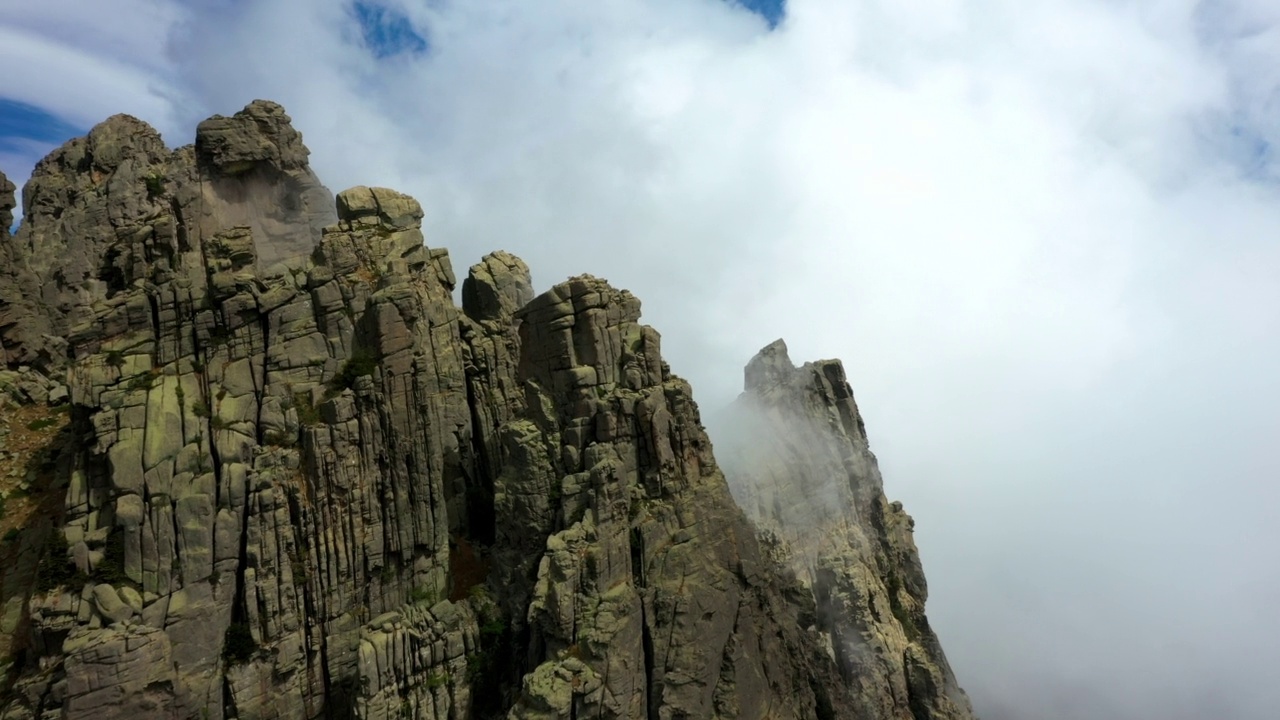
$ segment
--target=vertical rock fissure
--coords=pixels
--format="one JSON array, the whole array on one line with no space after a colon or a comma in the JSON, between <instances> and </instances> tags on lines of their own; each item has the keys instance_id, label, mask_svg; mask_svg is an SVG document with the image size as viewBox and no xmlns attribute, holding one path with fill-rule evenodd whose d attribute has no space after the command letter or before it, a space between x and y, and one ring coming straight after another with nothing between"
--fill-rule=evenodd
<instances>
[{"instance_id":1,"label":"vertical rock fissure","mask_svg":"<svg viewBox=\"0 0 1280 720\"><path fill-rule=\"evenodd\" d=\"M471 539L489 548L496 542L496 517L494 481L498 468L491 467L489 455L484 446L484 439L493 436L495 429L486 428L481 413L481 402L477 396L474 378L467 378L466 391L472 430L470 440L475 472L464 477L467 487L466 491L467 523Z\"/></svg>"},{"instance_id":2,"label":"vertical rock fissure","mask_svg":"<svg viewBox=\"0 0 1280 720\"><path fill-rule=\"evenodd\" d=\"M158 300L153 293L148 292L146 296L150 310L153 335L158 345L164 340L161 326ZM159 358L159 353L157 349L157 361Z\"/></svg>"},{"instance_id":3,"label":"vertical rock fissure","mask_svg":"<svg viewBox=\"0 0 1280 720\"><path fill-rule=\"evenodd\" d=\"M169 513L172 526L173 542L170 547L172 554L170 581L171 586L180 581L184 585L192 582L196 579L187 577L187 573L177 562L181 555L180 539L181 535L180 515L178 511L178 497L169 497ZM175 568L182 573L180 578L174 578L173 574Z\"/></svg>"},{"instance_id":4,"label":"vertical rock fissure","mask_svg":"<svg viewBox=\"0 0 1280 720\"><path fill-rule=\"evenodd\" d=\"M660 720L660 692L656 683L655 654L650 605L652 594L645 589L645 552L643 531L638 527L633 526L630 531L630 550L632 583L640 597L639 601L643 674L645 681L645 688L647 720ZM640 502L637 498L631 502Z\"/></svg>"},{"instance_id":5,"label":"vertical rock fissure","mask_svg":"<svg viewBox=\"0 0 1280 720\"><path fill-rule=\"evenodd\" d=\"M229 675L224 675L222 679L222 713L224 717L234 718L238 716L231 679Z\"/></svg>"},{"instance_id":6,"label":"vertical rock fissure","mask_svg":"<svg viewBox=\"0 0 1280 720\"><path fill-rule=\"evenodd\" d=\"M649 616L650 612L647 601L641 602L642 643L644 675L647 700L646 704L648 720L660 720L661 696L661 689L656 682L655 653L653 642L651 622Z\"/></svg>"},{"instance_id":7,"label":"vertical rock fissure","mask_svg":"<svg viewBox=\"0 0 1280 720\"><path fill-rule=\"evenodd\" d=\"M180 253L191 252L189 233L180 202L176 196L170 196L170 206L171 212L175 220L175 226L176 238L178 242L178 249Z\"/></svg>"},{"instance_id":8,"label":"vertical rock fissure","mask_svg":"<svg viewBox=\"0 0 1280 720\"><path fill-rule=\"evenodd\" d=\"M271 347L270 321L269 314L259 309L258 314L258 320L264 356L260 365L260 372L254 379L256 384L255 390L255 421L254 425L255 441L260 448L266 444L265 427L263 415L270 370L270 363L266 356L267 349Z\"/></svg>"}]
</instances>

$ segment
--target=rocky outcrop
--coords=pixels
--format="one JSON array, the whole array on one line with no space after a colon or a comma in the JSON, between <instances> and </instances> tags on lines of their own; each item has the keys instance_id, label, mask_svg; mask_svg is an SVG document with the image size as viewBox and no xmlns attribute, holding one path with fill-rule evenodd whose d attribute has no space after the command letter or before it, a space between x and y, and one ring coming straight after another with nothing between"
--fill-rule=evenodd
<instances>
[{"instance_id":1,"label":"rocky outcrop","mask_svg":"<svg viewBox=\"0 0 1280 720\"><path fill-rule=\"evenodd\" d=\"M15 263L0 271L0 286L39 289L25 306L20 292L0 296L14 322L1 326L11 375L31 389L22 407L70 401L26 492L45 503L23 517L0 573L8 654L0 718L670 718L866 718L842 653L828 653L820 612L837 613L838 583L819 584L821 604L735 507L687 385L662 362L659 333L639 323L640 301L600 279L581 275L536 296L527 266L509 253L493 252L471 268L454 306L455 277L447 252L425 246L418 202L391 189L355 187L330 198L306 166L307 149L279 106L259 100L234 116L200 123L195 145L170 152L148 126L124 115L112 118L42 161L27 187L24 226L0 247Z\"/></svg>"},{"instance_id":2,"label":"rocky outcrop","mask_svg":"<svg viewBox=\"0 0 1280 720\"><path fill-rule=\"evenodd\" d=\"M792 568L815 596L820 629L828 635L844 680L851 686L860 716L904 720L965 720L974 717L968 699L958 685L924 611L928 588L912 535L914 524L900 503L887 501L875 456L870 452L866 431L841 363L832 359L795 367L780 339L761 350L745 369L745 391L731 410L730 442L720 447L736 499L756 523L774 555Z\"/></svg>"},{"instance_id":3,"label":"rocky outcrop","mask_svg":"<svg viewBox=\"0 0 1280 720\"><path fill-rule=\"evenodd\" d=\"M526 614L530 671L524 678L511 718L634 717L777 718L848 717L834 669L803 622L802 607L785 600L785 579L761 556L753 531L732 502L704 432L687 383L672 375L662 360L658 333L638 323L640 304L634 297L588 275L551 289L520 310L520 369L532 413L504 429L524 437L513 443L535 458L504 467L499 476L499 528L524 523L520 497L550 498L550 533L537 554L537 572ZM517 537L498 537L498 545L513 553L532 546Z\"/></svg>"},{"instance_id":4,"label":"rocky outcrop","mask_svg":"<svg viewBox=\"0 0 1280 720\"><path fill-rule=\"evenodd\" d=\"M36 303L39 287L37 278L27 267L25 254L20 253L10 233L13 222L12 210L16 205L14 195L16 187L0 172L0 360L7 368L56 360L55 355L61 356L61 343L48 335L47 312Z\"/></svg>"},{"instance_id":5,"label":"rocky outcrop","mask_svg":"<svg viewBox=\"0 0 1280 720\"><path fill-rule=\"evenodd\" d=\"M57 366L70 359L65 343L81 341L86 325L102 321L92 315L106 305L120 306L120 298L139 283L164 284L177 269L182 255L200 249L200 242L230 228L248 228L256 239L256 265L264 272L283 259L305 257L319 240L321 229L335 220L332 198L306 166L307 151L279 105L259 100L231 118L214 117L199 126L195 146L170 151L153 128L130 116L116 115L93 128L86 138L73 139L38 163L23 193L25 221L7 248L21 274L17 277L38 312L21 312L23 321L41 326L14 340L23 361L39 359L42 366ZM49 336L44 346L36 347L36 335ZM110 336L120 328L107 326L101 333Z\"/></svg>"},{"instance_id":6,"label":"rocky outcrop","mask_svg":"<svg viewBox=\"0 0 1280 720\"><path fill-rule=\"evenodd\" d=\"M124 115L110 119L41 163L27 188L28 212L13 248L49 289L39 309L69 338L66 366L76 441L68 451L59 526L44 545L40 572L25 596L25 657L4 716L122 717L133 714L185 717L391 717L410 707L421 717L458 715L469 705L466 683L432 683L432 678L463 677L479 631L474 612L448 601L449 535L445 488L461 474L470 422L451 270L445 254L424 247L417 202L392 191L355 188L338 196L333 222L321 232L304 148L277 105L257 102L235 117L202 123L196 147L168 152L150 128Z\"/></svg>"}]
</instances>

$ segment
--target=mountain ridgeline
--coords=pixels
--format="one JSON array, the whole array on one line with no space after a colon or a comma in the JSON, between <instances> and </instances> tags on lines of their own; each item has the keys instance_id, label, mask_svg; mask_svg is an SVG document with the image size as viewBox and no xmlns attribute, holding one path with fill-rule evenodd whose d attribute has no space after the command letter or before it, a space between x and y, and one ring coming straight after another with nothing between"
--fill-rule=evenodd
<instances>
[{"instance_id":1,"label":"mountain ridgeline","mask_svg":"<svg viewBox=\"0 0 1280 720\"><path fill-rule=\"evenodd\" d=\"M974 717L924 616L925 584L907 515L886 500L851 392L838 361L794 368L779 341L747 366L747 391L731 410L734 441L714 455L689 387L662 361L659 333L641 323L638 299L586 274L535 295L527 266L513 255L495 251L470 268L455 306L456 278L447 252L424 244L419 203L390 189L355 187L333 196L310 170L301 137L280 105L258 100L237 114L200 122L194 144L171 151L151 127L126 115L112 117L42 160L24 189L22 227L10 235L14 187L0 175L0 719L148 718L579 719L690 720L694 718L964 720Z\"/></svg>"}]
</instances>

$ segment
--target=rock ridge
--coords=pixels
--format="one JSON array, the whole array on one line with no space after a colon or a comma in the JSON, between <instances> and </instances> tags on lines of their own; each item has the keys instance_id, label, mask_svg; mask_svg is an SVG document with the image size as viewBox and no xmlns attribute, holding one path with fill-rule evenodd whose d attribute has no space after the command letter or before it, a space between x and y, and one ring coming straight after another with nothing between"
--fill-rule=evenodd
<instances>
[{"instance_id":1,"label":"rock ridge","mask_svg":"<svg viewBox=\"0 0 1280 720\"><path fill-rule=\"evenodd\" d=\"M447 251L426 246L419 202L392 189L358 186L331 196L310 170L302 137L279 104L256 100L239 113L199 123L194 144L171 151L149 125L115 115L41 161L24 191L24 219L16 235L0 228L0 327L4 351L0 424L13 429L0 446L20 483L0 485L0 675L0 719L48 718L642 718L875 718L862 696L878 675L828 647L844 639L828 620L867 577L832 566L829 583L792 569L735 505L688 385L663 362L658 331L640 323L640 300L600 278L578 275L537 295L525 262L498 250L471 267L453 304L458 283ZM760 376L786 387L792 367L765 363ZM12 187L0 175L0 216L12 205ZM915 699L936 662L908 678ZM918 577L893 564L912 587Z\"/></svg>"}]
</instances>

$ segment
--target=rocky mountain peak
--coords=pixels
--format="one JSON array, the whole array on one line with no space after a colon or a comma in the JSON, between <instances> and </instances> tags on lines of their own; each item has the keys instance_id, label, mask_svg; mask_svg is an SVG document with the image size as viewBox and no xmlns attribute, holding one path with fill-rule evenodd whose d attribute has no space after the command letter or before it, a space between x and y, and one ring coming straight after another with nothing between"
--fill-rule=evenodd
<instances>
[{"instance_id":1,"label":"rocky mountain peak","mask_svg":"<svg viewBox=\"0 0 1280 720\"><path fill-rule=\"evenodd\" d=\"M305 164L308 152L280 106L259 100L231 118L213 118L201 124L196 147L170 151L154 128L135 118L118 114L95 126L86 137L70 140L39 163L24 190L24 221L17 234L5 247L15 270L9 277L10 293L0 284L0 302L23 307L4 331L8 357L17 362L37 362L46 368L61 368L67 359L60 339L84 337L82 325L98 323L108 306L121 304L122 293L149 284L166 285L185 272L202 272L201 242L242 227L253 246L254 272L272 272L273 266L299 265L319 242L323 228L336 220L334 199Z\"/></svg>"},{"instance_id":2,"label":"rocky mountain peak","mask_svg":"<svg viewBox=\"0 0 1280 720\"><path fill-rule=\"evenodd\" d=\"M280 104L265 100L255 100L231 117L215 116L201 122L196 129L195 149L200 165L216 175L234 176L255 168L266 167L280 173L307 172L309 151L303 143L301 134L293 128L291 119Z\"/></svg>"},{"instance_id":3,"label":"rocky mountain peak","mask_svg":"<svg viewBox=\"0 0 1280 720\"><path fill-rule=\"evenodd\" d=\"M762 349L745 368L747 390L735 404L728 443L721 443L720 453L735 499L761 531L774 556L793 570L815 599L819 627L828 638L845 680L857 688L856 701L864 718L970 718L974 715L924 614L927 586L912 534L915 525L900 503L887 501L876 458L870 449L863 421L840 360L826 360L793 366L780 339Z\"/></svg>"},{"instance_id":4,"label":"rocky mountain peak","mask_svg":"<svg viewBox=\"0 0 1280 720\"><path fill-rule=\"evenodd\" d=\"M783 339L778 339L761 349L747 365L744 372L745 378L744 386L746 391L763 391L778 385L789 379L796 368L789 358L788 349Z\"/></svg>"},{"instance_id":5,"label":"rocky mountain peak","mask_svg":"<svg viewBox=\"0 0 1280 720\"><path fill-rule=\"evenodd\" d=\"M840 363L792 366L781 340L752 362L740 411L776 435L715 455L688 384L672 373L634 295L588 274L535 294L528 266L509 252L492 252L470 268L458 307L449 252L426 246L419 202L391 189L359 186L331 196L306 166L307 150L280 105L259 100L235 115L201 122L194 145L169 151L152 128L118 115L46 157L25 190L30 211L17 235L0 237L0 328L8 371L0 371L0 420L2 457L21 465L22 485L0 484L9 511L0 516L0 718L177 718L740 718L746 719L967 718L967 706L923 617L924 584L901 506L886 503ZM758 529L735 505L722 463Z\"/></svg>"},{"instance_id":6,"label":"rocky mountain peak","mask_svg":"<svg viewBox=\"0 0 1280 720\"><path fill-rule=\"evenodd\" d=\"M535 297L530 271L522 260L504 251L497 251L485 256L479 264L471 267L469 274L462 287L462 300L464 309L470 317L478 321L509 321L519 309L528 304Z\"/></svg>"},{"instance_id":7,"label":"rocky mountain peak","mask_svg":"<svg viewBox=\"0 0 1280 720\"><path fill-rule=\"evenodd\" d=\"M424 213L418 202L412 198L396 191L384 188L371 188L360 186L343 191L337 195L337 209L339 224L348 229L362 226L379 227L389 231L407 230L420 228Z\"/></svg>"}]
</instances>

